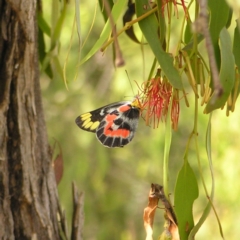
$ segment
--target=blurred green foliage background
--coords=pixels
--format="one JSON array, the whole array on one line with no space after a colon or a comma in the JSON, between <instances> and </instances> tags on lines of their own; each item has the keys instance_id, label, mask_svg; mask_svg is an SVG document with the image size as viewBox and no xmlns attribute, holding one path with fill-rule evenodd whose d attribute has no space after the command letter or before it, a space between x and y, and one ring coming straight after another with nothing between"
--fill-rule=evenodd
<instances>
[{"instance_id":1,"label":"blurred green foliage background","mask_svg":"<svg viewBox=\"0 0 240 240\"><path fill-rule=\"evenodd\" d=\"M109 149L102 146L93 134L80 130L75 123L75 118L80 114L108 104L112 102L131 99L139 92L135 81L140 85L146 78L152 63L152 55L147 46L144 46L144 55L140 46L128 39L126 35L121 35L119 39L126 65L118 70L113 67L111 46L104 55L99 52L79 68L76 68L78 59L78 41L75 33L67 67L68 91L60 76L50 80L44 73L41 77L41 83L46 122L47 123L49 140L52 145L56 140L60 143L63 154L64 164L64 174L59 186L59 195L62 206L66 211L68 222L70 227L72 208L72 197L71 182L75 181L80 191L84 192L85 196L84 207L85 216L84 231L84 239L100 240L113 239L145 239L145 232L142 219L143 209L147 206L150 183L162 184L162 165L165 128L164 123L160 123L157 129L146 126L141 118L135 137L131 143L122 149ZM239 133L240 106L237 104L235 112L226 118L224 110L218 110L213 113L212 122L212 153L216 183L215 198L214 205L218 212L226 239L236 239L239 234L238 224L240 220L239 199L240 185L238 184L240 171L239 156ZM191 89L185 89L191 106L187 108L182 98L178 131L173 133L169 171L170 175L169 184L169 191L173 193L178 172L183 163L183 156L188 138L193 128L194 96ZM204 171L204 176L210 191L211 181L205 147L205 136L209 116L202 113L204 107L200 106L198 132L201 159ZM61 48L58 55L62 63L65 61L70 40L74 15L75 3L71 2L68 8L67 15L61 37ZM81 31L84 40L91 25L96 1L81 1ZM195 239L221 239L216 219L212 211L207 220L197 235ZM85 55L98 38L104 23L99 8L94 25L81 55ZM200 194L194 206L195 222L199 219L207 201L200 179L198 179ZM154 229L155 240L162 233L164 220L162 209L158 209L155 216ZM189 153L189 161L197 176L199 176L196 155L193 148ZM43 14L46 19L51 19L50 3L45 2ZM77 80L73 81L76 71L79 71ZM172 26L178 32L177 21ZM130 83L125 71L126 69L130 78Z\"/></svg>"}]
</instances>

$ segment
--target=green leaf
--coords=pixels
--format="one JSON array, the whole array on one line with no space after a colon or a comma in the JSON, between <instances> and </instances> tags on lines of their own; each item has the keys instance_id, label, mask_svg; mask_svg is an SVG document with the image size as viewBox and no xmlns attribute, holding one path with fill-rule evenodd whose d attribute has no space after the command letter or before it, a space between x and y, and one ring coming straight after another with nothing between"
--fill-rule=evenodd
<instances>
[{"instance_id":1,"label":"green leaf","mask_svg":"<svg viewBox=\"0 0 240 240\"><path fill-rule=\"evenodd\" d=\"M162 11L164 8L164 4L162 0L158 0L156 1L158 8L158 16L159 32L161 45L165 51L166 48L166 26L165 17Z\"/></svg>"},{"instance_id":2,"label":"green leaf","mask_svg":"<svg viewBox=\"0 0 240 240\"><path fill-rule=\"evenodd\" d=\"M46 54L45 49L45 45L44 36L43 32L39 26L38 31L38 45L39 59L40 63L42 63L44 59Z\"/></svg>"},{"instance_id":3,"label":"green leaf","mask_svg":"<svg viewBox=\"0 0 240 240\"><path fill-rule=\"evenodd\" d=\"M227 100L230 93L234 85L235 79L235 62L234 57L232 51L232 45L230 36L226 28L223 28L221 32L220 33L220 49L221 59L220 76L220 81L222 85L223 89L223 93L220 98L215 98L217 97L213 94L208 103L205 109L205 112L208 113L214 110L223 106Z\"/></svg>"},{"instance_id":4,"label":"green leaf","mask_svg":"<svg viewBox=\"0 0 240 240\"><path fill-rule=\"evenodd\" d=\"M38 25L42 32L45 33L49 38L51 34L51 30L48 24L45 20L42 15L42 13L38 13L37 17L38 19Z\"/></svg>"},{"instance_id":5,"label":"green leaf","mask_svg":"<svg viewBox=\"0 0 240 240\"><path fill-rule=\"evenodd\" d=\"M210 11L210 24L209 29L211 36L213 44L216 45L218 44L219 35L221 31L226 25L228 22L229 17L230 9L225 0L209 0L208 3Z\"/></svg>"},{"instance_id":6,"label":"green leaf","mask_svg":"<svg viewBox=\"0 0 240 240\"><path fill-rule=\"evenodd\" d=\"M53 56L52 59L52 64L54 65L54 69L59 75L62 79L63 81L64 78L61 64L60 63L59 58L57 56Z\"/></svg>"},{"instance_id":7,"label":"green leaf","mask_svg":"<svg viewBox=\"0 0 240 240\"><path fill-rule=\"evenodd\" d=\"M129 2L128 7L124 14L123 19L123 25L124 27L126 23L131 21L133 17L135 14L135 3L130 3ZM134 30L133 26L130 26L129 28L125 30L125 32L130 39L136 43L140 43L141 45L141 43L137 38L135 33Z\"/></svg>"},{"instance_id":8,"label":"green leaf","mask_svg":"<svg viewBox=\"0 0 240 240\"><path fill-rule=\"evenodd\" d=\"M171 111L168 111L167 116L166 122L165 139L164 150L163 167L163 181L165 192L165 193L168 199L169 194L168 189L169 173L169 169L168 164L169 166L169 160L170 150L172 138L171 113ZM170 101L170 109L172 109L173 101L173 96Z\"/></svg>"},{"instance_id":9,"label":"green leaf","mask_svg":"<svg viewBox=\"0 0 240 240\"><path fill-rule=\"evenodd\" d=\"M199 44L204 38L204 36L200 34L197 34L196 38L196 40L192 31L192 23L190 19L187 19L187 22L184 34L184 41L186 44L182 50L187 51L191 51L193 49L195 41L196 41L196 44Z\"/></svg>"},{"instance_id":10,"label":"green leaf","mask_svg":"<svg viewBox=\"0 0 240 240\"><path fill-rule=\"evenodd\" d=\"M194 41L196 40L192 39L184 46L185 47L181 50L187 51L191 51L192 50L194 46ZM197 40L197 44L199 44L204 38L204 36L200 34L198 34L197 37L196 42Z\"/></svg>"},{"instance_id":11,"label":"green leaf","mask_svg":"<svg viewBox=\"0 0 240 240\"><path fill-rule=\"evenodd\" d=\"M215 56L218 67L219 67L221 63L220 60L220 50L218 44L219 35L221 30L226 26L228 22L230 9L225 0L217 0L219 1L213 0L209 0L208 3L208 4L210 11L210 24L209 29L214 49Z\"/></svg>"},{"instance_id":12,"label":"green leaf","mask_svg":"<svg viewBox=\"0 0 240 240\"><path fill-rule=\"evenodd\" d=\"M76 24L78 37L79 43L79 50L81 46L81 28L80 13L80 3L79 1L81 0L75 0L75 12ZM80 54L80 51L79 52Z\"/></svg>"},{"instance_id":13,"label":"green leaf","mask_svg":"<svg viewBox=\"0 0 240 240\"><path fill-rule=\"evenodd\" d=\"M229 9L229 14L227 22L225 26L227 29L231 26L233 11L233 9Z\"/></svg>"},{"instance_id":14,"label":"green leaf","mask_svg":"<svg viewBox=\"0 0 240 240\"><path fill-rule=\"evenodd\" d=\"M105 25L99 38L91 49L86 55L80 62L80 65L87 61L88 59L100 49L109 36L111 32L111 25L109 19L108 20ZM115 24L117 20L121 15L123 10L126 5L127 0L118 0L114 5L111 12L113 19L113 20Z\"/></svg>"},{"instance_id":15,"label":"green leaf","mask_svg":"<svg viewBox=\"0 0 240 240\"><path fill-rule=\"evenodd\" d=\"M151 14L151 15L145 18L139 22L140 29L141 29L153 52L160 65L162 70L174 88L179 89L183 89L182 81L178 72L174 66L173 63L173 58L167 53L162 49L162 44L158 34L158 22L156 17L155 14ZM136 6L136 11L137 17L139 17L148 12L151 8L148 0L139 0L135 2Z\"/></svg>"},{"instance_id":16,"label":"green leaf","mask_svg":"<svg viewBox=\"0 0 240 240\"><path fill-rule=\"evenodd\" d=\"M55 44L54 38L53 37L54 33L54 29L56 26L59 16L60 10L59 11L60 6L60 2L57 0L52 0L51 13L51 25L50 23L51 29L51 48L53 48L52 46L56 45Z\"/></svg>"},{"instance_id":17,"label":"green leaf","mask_svg":"<svg viewBox=\"0 0 240 240\"><path fill-rule=\"evenodd\" d=\"M190 232L194 226L194 222L192 210L194 201L198 196L198 187L196 178L194 173L192 169L187 160L188 159L185 159L184 164L179 173L178 176L175 188L174 199L175 212L177 217L180 237L181 240L185 240L187 239Z\"/></svg>"},{"instance_id":18,"label":"green leaf","mask_svg":"<svg viewBox=\"0 0 240 240\"><path fill-rule=\"evenodd\" d=\"M209 118L207 131L206 134L206 150L208 158L210 173L211 171L211 173L212 184L211 189L210 199L213 203L215 184L213 170L212 160L211 153L211 117L212 115L210 114ZM205 221L210 212L211 208L211 204L209 200L207 204L208 205L206 205L202 214L198 222L194 227L191 232L189 236L189 239L194 239L194 237L202 225Z\"/></svg>"},{"instance_id":19,"label":"green leaf","mask_svg":"<svg viewBox=\"0 0 240 240\"><path fill-rule=\"evenodd\" d=\"M233 51L233 52L235 59L235 63L238 69L239 72L240 70L240 23L239 18L237 22L236 20L236 27L234 33ZM233 89L232 93L233 95L236 94L235 92L234 94L235 90L237 93L237 94L236 98L237 97L240 91L240 85L238 85L238 89ZM238 83L235 83L235 87L237 84Z\"/></svg>"},{"instance_id":20,"label":"green leaf","mask_svg":"<svg viewBox=\"0 0 240 240\"><path fill-rule=\"evenodd\" d=\"M63 24L66 16L67 8L68 5L66 0L64 0L64 3L63 8L59 17L57 21L54 30L53 28L53 33L51 41L51 49L54 49L55 47L57 42L59 41L61 32L62 32Z\"/></svg>"},{"instance_id":21,"label":"green leaf","mask_svg":"<svg viewBox=\"0 0 240 240\"><path fill-rule=\"evenodd\" d=\"M187 23L185 28L184 37L184 41L186 44L190 42L191 41L193 36L192 27L192 23L190 19L187 19Z\"/></svg>"},{"instance_id":22,"label":"green leaf","mask_svg":"<svg viewBox=\"0 0 240 240\"><path fill-rule=\"evenodd\" d=\"M42 66L44 61L44 60L46 56L45 47L44 35L43 32L39 26L38 31L38 44L39 48L38 46L39 58L39 62L40 62ZM53 77L53 73L50 65L49 62L48 63L45 68L44 71L49 77L51 80Z\"/></svg>"},{"instance_id":23,"label":"green leaf","mask_svg":"<svg viewBox=\"0 0 240 240\"><path fill-rule=\"evenodd\" d=\"M113 2L112 0L108 0L102 1L104 0L98 0L99 5L105 21L106 23L108 19L108 15L107 13L105 5L104 7L104 3L108 2L106 3L108 4L110 9L114 8L113 7Z\"/></svg>"},{"instance_id":24,"label":"green leaf","mask_svg":"<svg viewBox=\"0 0 240 240\"><path fill-rule=\"evenodd\" d=\"M235 62L239 70L240 70L240 32L239 30L240 28L238 20L236 23L236 27L234 33L233 51L234 56L235 58Z\"/></svg>"}]
</instances>

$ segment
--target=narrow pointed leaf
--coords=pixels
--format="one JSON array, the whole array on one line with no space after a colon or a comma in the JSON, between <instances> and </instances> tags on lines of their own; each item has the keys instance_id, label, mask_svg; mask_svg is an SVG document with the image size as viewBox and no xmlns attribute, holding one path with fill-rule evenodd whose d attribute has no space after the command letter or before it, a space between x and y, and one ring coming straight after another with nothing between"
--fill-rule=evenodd
<instances>
[{"instance_id":1,"label":"narrow pointed leaf","mask_svg":"<svg viewBox=\"0 0 240 240\"><path fill-rule=\"evenodd\" d=\"M53 31L52 40L52 44L51 48L54 48L57 42L59 41L61 32L62 32L64 20L65 20L67 11L68 4L67 4L66 0L64 2L63 8Z\"/></svg>"},{"instance_id":2,"label":"narrow pointed leaf","mask_svg":"<svg viewBox=\"0 0 240 240\"><path fill-rule=\"evenodd\" d=\"M111 31L111 25L109 20L108 20L105 25L99 38L91 49L82 60L81 59L80 65L84 63L85 62L99 50L110 35ZM122 13L123 10L126 5L127 0L118 0L114 5L111 13L114 21L115 23Z\"/></svg>"},{"instance_id":3,"label":"narrow pointed leaf","mask_svg":"<svg viewBox=\"0 0 240 240\"><path fill-rule=\"evenodd\" d=\"M185 43L189 43L192 39L193 35L192 26L192 21L189 19L187 19L187 21L184 34L184 41Z\"/></svg>"},{"instance_id":4,"label":"narrow pointed leaf","mask_svg":"<svg viewBox=\"0 0 240 240\"><path fill-rule=\"evenodd\" d=\"M230 93L231 92L234 85L235 77L235 62L234 57L232 51L232 45L230 36L226 28L223 28L220 34L220 50L221 58L220 77L220 81L222 85L223 89L223 93L220 98L215 98L217 97L213 94L208 103L205 109L205 112L208 113L214 110L215 109L222 107L226 102Z\"/></svg>"},{"instance_id":5,"label":"narrow pointed leaf","mask_svg":"<svg viewBox=\"0 0 240 240\"><path fill-rule=\"evenodd\" d=\"M39 63L40 61L41 65L43 65L45 57L46 57L45 46L45 44L43 32L39 26L38 35L38 44L39 48L38 46L39 58ZM51 80L53 77L53 73L50 65L49 62L48 63L45 68L44 71L48 76Z\"/></svg>"},{"instance_id":6,"label":"narrow pointed leaf","mask_svg":"<svg viewBox=\"0 0 240 240\"><path fill-rule=\"evenodd\" d=\"M124 16L123 17L123 25L124 27L126 23L131 21L133 17L135 14L135 3L130 3L132 4L128 4L128 8L125 12ZM125 32L129 38L133 41L137 43L141 43L137 38L135 34L133 26L132 26L125 31Z\"/></svg>"},{"instance_id":7,"label":"narrow pointed leaf","mask_svg":"<svg viewBox=\"0 0 240 240\"><path fill-rule=\"evenodd\" d=\"M108 0L102 1L104 0L98 0L99 5L104 19L106 23L108 19L108 15L107 13L105 5L104 7L104 3L108 2L106 3L108 4L110 9L114 8L113 7L113 3L114 4L112 0Z\"/></svg>"},{"instance_id":8,"label":"narrow pointed leaf","mask_svg":"<svg viewBox=\"0 0 240 240\"><path fill-rule=\"evenodd\" d=\"M49 38L51 34L51 30L48 24L43 17L41 13L38 13L37 17L38 19L38 25L40 29L41 29L43 33L47 35Z\"/></svg>"},{"instance_id":9,"label":"narrow pointed leaf","mask_svg":"<svg viewBox=\"0 0 240 240\"><path fill-rule=\"evenodd\" d=\"M81 33L81 27L80 12L80 3L79 1L81 0L75 0L75 11L76 23L78 38L79 44L79 48L80 48L82 44Z\"/></svg>"},{"instance_id":10,"label":"narrow pointed leaf","mask_svg":"<svg viewBox=\"0 0 240 240\"><path fill-rule=\"evenodd\" d=\"M209 8L210 12L210 24L209 29L213 46L215 55L216 62L219 68L221 64L220 54L220 51L218 43L220 33L223 28L227 25L229 17L229 13L230 9L227 4L225 0L217 0L219 1L213 0L209 0L208 3Z\"/></svg>"},{"instance_id":11,"label":"narrow pointed leaf","mask_svg":"<svg viewBox=\"0 0 240 240\"><path fill-rule=\"evenodd\" d=\"M210 11L210 23L209 30L211 35L212 41L214 45L218 43L219 35L222 29L227 25L229 17L230 9L225 0L217 0L219 1L213 0L209 0L208 3Z\"/></svg>"},{"instance_id":12,"label":"narrow pointed leaf","mask_svg":"<svg viewBox=\"0 0 240 240\"><path fill-rule=\"evenodd\" d=\"M206 134L206 150L208 158L210 172L211 172L212 183L211 190L210 199L213 203L215 184L213 170L212 160L211 153L211 115L210 113L209 119L208 126ZM192 230L189 236L189 239L194 239L194 237L202 225L205 221L209 214L211 209L211 205L210 200L205 207L205 208L199 220Z\"/></svg>"},{"instance_id":13,"label":"narrow pointed leaf","mask_svg":"<svg viewBox=\"0 0 240 240\"><path fill-rule=\"evenodd\" d=\"M156 17L155 14L151 14L151 15L140 21L139 24L140 27L154 54L160 65L162 70L174 88L179 89L183 89L182 82L179 74L173 64L173 58L167 53L162 49L162 44L159 38L158 29L158 22ZM139 0L135 2L136 6L136 11L137 17L139 17L151 10L148 0Z\"/></svg>"},{"instance_id":14,"label":"narrow pointed leaf","mask_svg":"<svg viewBox=\"0 0 240 240\"><path fill-rule=\"evenodd\" d=\"M239 28L240 30L239 22L236 22L236 27L234 33L234 38L233 49L233 53L235 58L235 62L239 70L240 70L240 33Z\"/></svg>"},{"instance_id":15,"label":"narrow pointed leaf","mask_svg":"<svg viewBox=\"0 0 240 240\"><path fill-rule=\"evenodd\" d=\"M181 240L185 240L188 239L188 236L190 232L194 226L194 222L192 210L193 208L193 204L195 200L198 196L198 187L196 178L194 173L192 169L187 160L186 161L185 159L184 164L179 173L178 176L175 189L174 198L175 213L176 213L178 223L180 238Z\"/></svg>"}]
</instances>

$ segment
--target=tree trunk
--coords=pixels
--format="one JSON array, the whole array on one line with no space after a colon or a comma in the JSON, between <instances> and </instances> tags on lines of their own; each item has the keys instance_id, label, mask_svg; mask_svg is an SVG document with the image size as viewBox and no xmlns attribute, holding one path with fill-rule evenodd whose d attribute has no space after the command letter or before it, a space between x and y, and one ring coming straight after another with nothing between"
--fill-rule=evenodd
<instances>
[{"instance_id":1,"label":"tree trunk","mask_svg":"<svg viewBox=\"0 0 240 240\"><path fill-rule=\"evenodd\" d=\"M43 113L39 83L36 12L37 0L0 0L0 74L0 239L52 239L60 239L57 217L58 206L58 194L51 159Z\"/></svg>"}]
</instances>

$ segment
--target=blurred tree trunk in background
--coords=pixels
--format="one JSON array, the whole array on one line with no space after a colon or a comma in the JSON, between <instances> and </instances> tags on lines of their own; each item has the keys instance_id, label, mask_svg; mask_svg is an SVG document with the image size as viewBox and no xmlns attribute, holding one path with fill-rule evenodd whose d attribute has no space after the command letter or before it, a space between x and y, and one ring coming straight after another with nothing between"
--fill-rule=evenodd
<instances>
[{"instance_id":1,"label":"blurred tree trunk in background","mask_svg":"<svg viewBox=\"0 0 240 240\"><path fill-rule=\"evenodd\" d=\"M36 12L37 4L37 0L0 0L0 17L1 21L0 28L0 99L0 239L60 239L57 217L58 206L58 194L51 159L43 113L39 80L37 34Z\"/></svg>"}]
</instances>

